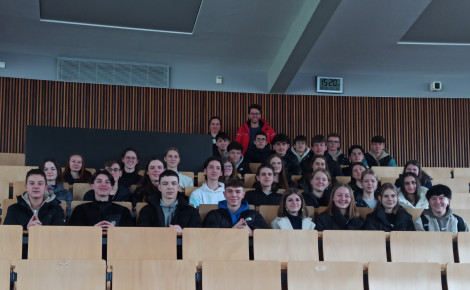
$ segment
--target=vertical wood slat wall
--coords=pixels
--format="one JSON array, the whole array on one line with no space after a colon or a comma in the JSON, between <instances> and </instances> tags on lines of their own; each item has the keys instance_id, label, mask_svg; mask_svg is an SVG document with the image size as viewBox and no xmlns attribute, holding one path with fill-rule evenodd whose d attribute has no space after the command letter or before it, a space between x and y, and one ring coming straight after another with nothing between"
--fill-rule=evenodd
<instances>
[{"instance_id":1,"label":"vertical wood slat wall","mask_svg":"<svg viewBox=\"0 0 470 290\"><path fill-rule=\"evenodd\" d=\"M301 133L309 139L316 134L326 134L337 131L342 137L342 148L355 144L361 144L368 151L370 138L375 135L384 135L388 147L400 166L410 159L418 159L425 166L470 167L469 145L470 133L468 113L470 109L470 99L453 99L362 97L294 95L277 95L225 92L196 91L118 86L7 78L0 78L0 152L24 153L26 125L162 132L206 134L208 130L208 120L213 114L222 117L222 129L234 139L237 128L247 119L247 108L252 103L261 104L263 116L277 132L287 133L292 139Z\"/></svg>"}]
</instances>

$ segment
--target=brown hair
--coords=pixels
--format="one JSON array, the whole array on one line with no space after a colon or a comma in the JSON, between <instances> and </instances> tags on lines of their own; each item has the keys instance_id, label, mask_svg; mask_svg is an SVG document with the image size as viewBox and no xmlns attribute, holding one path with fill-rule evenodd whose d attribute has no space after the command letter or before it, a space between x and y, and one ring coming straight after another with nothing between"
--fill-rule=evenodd
<instances>
[{"instance_id":1,"label":"brown hair","mask_svg":"<svg viewBox=\"0 0 470 290\"><path fill-rule=\"evenodd\" d=\"M308 216L309 214L305 204L304 198L303 197L299 190L295 188L291 188L286 190L282 197L282 198L278 211L278 217L283 217L287 216L286 203L287 198L292 195L294 194L298 196L299 196L300 199L302 204L300 211L301 218L309 217Z\"/></svg>"},{"instance_id":2,"label":"brown hair","mask_svg":"<svg viewBox=\"0 0 470 290\"><path fill-rule=\"evenodd\" d=\"M343 187L348 189L350 195L351 201L347 209L347 215L349 219L356 218L360 216L359 212L355 204L355 200L353 192L350 186L346 184L341 183L337 185L336 185L331 194L328 206L326 210L326 211L331 217L333 214L333 210L337 208L333 201L335 193L339 188Z\"/></svg>"},{"instance_id":3,"label":"brown hair","mask_svg":"<svg viewBox=\"0 0 470 290\"><path fill-rule=\"evenodd\" d=\"M79 182L88 183L91 181L91 174L86 170L85 161L82 155L78 154L71 154L69 157L63 173L63 176L70 174L71 176L70 161L73 156L78 156L81 158L82 162L82 166L79 172Z\"/></svg>"},{"instance_id":4,"label":"brown hair","mask_svg":"<svg viewBox=\"0 0 470 290\"><path fill-rule=\"evenodd\" d=\"M386 183L381 186L381 189L378 195L379 198L380 196L380 199L375 208L375 212L376 211L381 207L384 208L382 201L382 199L383 195L386 190L390 190L394 191L398 200L398 192L396 186L391 183ZM397 199L397 204L393 207L392 211L395 215L399 208L399 204Z\"/></svg>"},{"instance_id":5,"label":"brown hair","mask_svg":"<svg viewBox=\"0 0 470 290\"><path fill-rule=\"evenodd\" d=\"M289 187L285 171L285 168L283 160L281 156L277 154L272 154L274 155L269 156L266 162L266 163L270 164L271 160L276 157L280 159L281 160L282 168L282 169L279 175L279 179L278 188L283 189L288 189Z\"/></svg>"}]
</instances>

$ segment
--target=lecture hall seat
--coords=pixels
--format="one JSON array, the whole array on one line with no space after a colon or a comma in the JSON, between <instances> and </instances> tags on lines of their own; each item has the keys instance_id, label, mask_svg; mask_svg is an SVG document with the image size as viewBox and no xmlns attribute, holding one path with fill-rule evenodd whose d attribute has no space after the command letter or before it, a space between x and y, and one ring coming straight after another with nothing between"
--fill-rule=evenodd
<instances>
[{"instance_id":1,"label":"lecture hall seat","mask_svg":"<svg viewBox=\"0 0 470 290\"><path fill-rule=\"evenodd\" d=\"M441 265L454 262L453 245L452 240L454 235L450 232L426 232L422 231L418 232L408 231L392 231L390 234L390 242L391 262L413 262L440 263Z\"/></svg>"},{"instance_id":2,"label":"lecture hall seat","mask_svg":"<svg viewBox=\"0 0 470 290\"><path fill-rule=\"evenodd\" d=\"M291 261L287 263L287 279L288 289L303 290L309 290L314 289L311 285L321 285L321 289L327 290L346 289L364 289L363 276L363 267L362 263L356 262L324 262L302 261Z\"/></svg>"},{"instance_id":3,"label":"lecture hall seat","mask_svg":"<svg viewBox=\"0 0 470 290\"><path fill-rule=\"evenodd\" d=\"M451 263L446 265L446 272L447 290L465 290L469 288L470 282L470 263Z\"/></svg>"},{"instance_id":4,"label":"lecture hall seat","mask_svg":"<svg viewBox=\"0 0 470 290\"><path fill-rule=\"evenodd\" d=\"M189 260L140 260L115 260L112 266L112 290L118 290L141 289L158 289L187 290L196 289L195 276L197 263Z\"/></svg>"},{"instance_id":5,"label":"lecture hall seat","mask_svg":"<svg viewBox=\"0 0 470 290\"><path fill-rule=\"evenodd\" d=\"M102 229L98 227L72 226L43 226L41 227L30 227L29 231L28 252L28 259L102 259Z\"/></svg>"},{"instance_id":6,"label":"lecture hall seat","mask_svg":"<svg viewBox=\"0 0 470 290\"><path fill-rule=\"evenodd\" d=\"M199 262L206 260L249 260L249 233L244 229L220 228L183 228L182 243L183 247L182 256L184 260L193 260Z\"/></svg>"},{"instance_id":7,"label":"lecture hall seat","mask_svg":"<svg viewBox=\"0 0 470 290\"><path fill-rule=\"evenodd\" d=\"M108 266L113 266L116 260L121 260L177 260L177 231L171 228L147 227L113 227L108 229L107 238L107 254Z\"/></svg>"},{"instance_id":8,"label":"lecture hall seat","mask_svg":"<svg viewBox=\"0 0 470 290\"><path fill-rule=\"evenodd\" d=\"M424 290L442 290L441 275L441 266L437 263L418 263L396 262L373 262L368 264L368 274L369 290Z\"/></svg>"},{"instance_id":9,"label":"lecture hall seat","mask_svg":"<svg viewBox=\"0 0 470 290\"><path fill-rule=\"evenodd\" d=\"M253 232L253 244L254 260L269 260L278 261L284 264L290 261L319 261L318 242L318 232L314 230L286 230L264 229L258 229Z\"/></svg>"},{"instance_id":10,"label":"lecture hall seat","mask_svg":"<svg viewBox=\"0 0 470 290\"><path fill-rule=\"evenodd\" d=\"M91 260L83 258L80 260L53 260L35 259L19 260L15 270L17 273L17 290L29 290L33 289L42 290L80 290L84 289L91 290L101 290L106 289L106 264L104 260L98 259Z\"/></svg>"},{"instance_id":11,"label":"lecture hall seat","mask_svg":"<svg viewBox=\"0 0 470 290\"><path fill-rule=\"evenodd\" d=\"M383 262L387 262L386 247L386 236L384 231L362 231L340 230L327 230L323 232L323 253L324 261L346 261L360 262L364 264L378 261Z\"/></svg>"},{"instance_id":12,"label":"lecture hall seat","mask_svg":"<svg viewBox=\"0 0 470 290\"><path fill-rule=\"evenodd\" d=\"M248 290L268 289L271 290L281 290L281 272L280 262L274 261L242 261L218 260L216 261L204 261L202 264L202 289L207 290L241 290L239 289Z\"/></svg>"},{"instance_id":13,"label":"lecture hall seat","mask_svg":"<svg viewBox=\"0 0 470 290\"><path fill-rule=\"evenodd\" d=\"M15 265L17 260L22 259L22 248L23 230L22 226L16 225L2 225L0 228L0 260L6 260L10 261L12 265Z\"/></svg>"}]
</instances>

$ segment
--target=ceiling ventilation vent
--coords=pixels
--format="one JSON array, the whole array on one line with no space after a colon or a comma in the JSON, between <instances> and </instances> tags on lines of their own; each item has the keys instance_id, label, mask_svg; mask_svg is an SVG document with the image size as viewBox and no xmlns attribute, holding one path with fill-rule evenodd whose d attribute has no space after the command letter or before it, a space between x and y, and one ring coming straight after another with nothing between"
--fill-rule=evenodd
<instances>
[{"instance_id":1,"label":"ceiling ventilation vent","mask_svg":"<svg viewBox=\"0 0 470 290\"><path fill-rule=\"evenodd\" d=\"M124 63L83 59L65 58L58 58L57 78L59 81L104 84L133 86L169 88L169 66L164 65L129 63Z\"/></svg>"}]
</instances>

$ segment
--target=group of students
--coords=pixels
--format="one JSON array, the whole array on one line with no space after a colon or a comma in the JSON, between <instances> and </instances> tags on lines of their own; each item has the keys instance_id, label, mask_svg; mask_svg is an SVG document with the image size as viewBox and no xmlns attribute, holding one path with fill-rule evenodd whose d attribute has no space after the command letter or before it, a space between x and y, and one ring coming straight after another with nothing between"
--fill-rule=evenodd
<instances>
[{"instance_id":1,"label":"group of students","mask_svg":"<svg viewBox=\"0 0 470 290\"><path fill-rule=\"evenodd\" d=\"M269 227L257 211L250 210L249 205L279 205L278 217L270 226L274 228L312 229L322 230L331 229L429 230L468 231L466 223L459 217L453 214L449 206L452 194L448 187L441 185L432 186L430 177L422 171L419 162L413 160L406 163L403 172L394 184L385 184L380 187L376 174L367 166L396 166L396 162L385 150L385 138L376 135L371 141L371 149L367 154L360 145L350 146L347 159L340 147L340 136L336 134L313 136L310 149L304 136L297 136L291 149L289 136L276 133L261 117L261 107L253 104L249 109L248 121L238 130L236 141L230 143L227 134L220 132L220 118L216 117L210 119L210 133L214 138L214 156L209 157L204 164L205 181L201 187L193 191L189 199L181 193L183 188L194 186L192 179L178 171L178 166L181 160L178 148L168 148L162 158L151 158L146 165L144 175L138 175L139 154L134 148L126 148L122 154L120 162L110 160L104 164L104 170L98 170L93 176L86 169L83 157L77 154L71 155L62 174L54 159L47 159L35 170L28 172L26 179L26 192L18 198L18 203L10 206L4 224L21 224L26 229L31 226L46 224L61 224L99 226L105 229L112 226L148 226L173 227L179 232L185 227L227 227L244 228L249 231ZM91 202L77 206L71 213L72 194L62 186L63 180L71 185L76 182L90 182L91 190L85 194L84 199ZM261 163L257 170L253 190L245 192L240 178L250 171L249 162ZM136 221L128 209L112 201L129 201L135 206L138 202L147 202ZM203 204L217 204L219 209L210 212L202 222L195 207ZM320 207L325 205L328 209L318 216L314 223L309 217L306 206ZM413 221L404 208L423 208L423 213L418 220ZM374 209L365 222L360 218L357 207L369 207ZM348 184L337 184L335 177L349 174L352 181ZM303 175L295 189L292 175ZM67 209L65 218L59 202L65 201ZM138 185L134 192L129 191L132 185Z\"/></svg>"}]
</instances>

